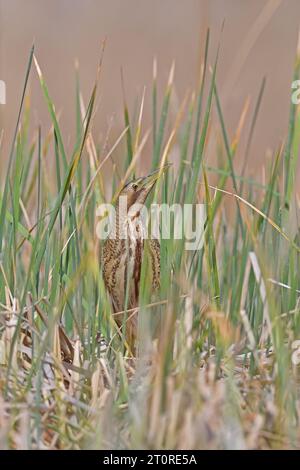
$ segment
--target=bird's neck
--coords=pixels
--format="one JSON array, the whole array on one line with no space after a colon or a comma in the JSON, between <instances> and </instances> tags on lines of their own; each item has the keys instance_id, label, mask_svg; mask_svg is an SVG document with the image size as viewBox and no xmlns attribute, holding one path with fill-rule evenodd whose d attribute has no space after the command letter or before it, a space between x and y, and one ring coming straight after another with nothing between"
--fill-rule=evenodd
<instances>
[{"instance_id":1,"label":"bird's neck","mask_svg":"<svg viewBox=\"0 0 300 470\"><path fill-rule=\"evenodd\" d=\"M116 237L122 239L141 240L145 238L145 231L144 222L139 211L137 210L133 211L127 210L127 207L118 203L117 203L116 207L114 221L113 219L112 229L116 235Z\"/></svg>"}]
</instances>

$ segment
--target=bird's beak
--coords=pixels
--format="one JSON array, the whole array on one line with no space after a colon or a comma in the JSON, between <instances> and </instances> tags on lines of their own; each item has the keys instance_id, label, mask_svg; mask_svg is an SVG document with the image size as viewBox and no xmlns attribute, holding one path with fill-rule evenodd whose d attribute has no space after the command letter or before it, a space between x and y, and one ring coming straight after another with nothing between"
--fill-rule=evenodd
<instances>
[{"instance_id":1,"label":"bird's beak","mask_svg":"<svg viewBox=\"0 0 300 470\"><path fill-rule=\"evenodd\" d=\"M168 164L152 172L148 175L144 177L140 178L139 185L139 189L140 191L145 190L148 194L154 186L156 182L162 175L170 166L170 164Z\"/></svg>"}]
</instances>

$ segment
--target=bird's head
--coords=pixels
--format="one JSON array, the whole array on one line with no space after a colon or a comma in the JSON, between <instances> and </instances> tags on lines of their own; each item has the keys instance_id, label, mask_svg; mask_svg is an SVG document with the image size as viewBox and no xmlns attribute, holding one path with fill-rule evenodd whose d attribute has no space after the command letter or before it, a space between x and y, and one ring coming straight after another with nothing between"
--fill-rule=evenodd
<instances>
[{"instance_id":1,"label":"bird's head","mask_svg":"<svg viewBox=\"0 0 300 470\"><path fill-rule=\"evenodd\" d=\"M122 196L127 198L127 209L128 211L133 204L139 204L143 205L156 182L161 175L164 170L168 167L168 165L162 169L156 170L146 176L135 179L127 183L120 192L118 198Z\"/></svg>"}]
</instances>

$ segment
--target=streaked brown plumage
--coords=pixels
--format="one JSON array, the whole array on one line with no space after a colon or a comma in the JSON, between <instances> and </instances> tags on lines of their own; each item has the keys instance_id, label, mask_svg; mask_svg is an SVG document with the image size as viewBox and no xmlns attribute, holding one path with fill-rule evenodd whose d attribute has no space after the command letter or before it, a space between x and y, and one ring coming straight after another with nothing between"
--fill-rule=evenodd
<instances>
[{"instance_id":1,"label":"streaked brown plumage","mask_svg":"<svg viewBox=\"0 0 300 470\"><path fill-rule=\"evenodd\" d=\"M156 171L145 177L139 178L125 185L119 195L116 205L115 238L107 238L103 245L102 256L102 272L106 288L110 296L114 313L120 312L138 307L141 270L144 253L149 256L151 277L150 281L153 290L159 286L160 276L160 245L157 239L145 240L145 227L140 211L136 205L144 205L144 204L160 173ZM126 340L133 352L135 341L137 333L137 313L128 312L126 323ZM121 196L127 197L127 215L122 217L120 206ZM115 315L116 324L121 328L124 320L124 314Z\"/></svg>"}]
</instances>

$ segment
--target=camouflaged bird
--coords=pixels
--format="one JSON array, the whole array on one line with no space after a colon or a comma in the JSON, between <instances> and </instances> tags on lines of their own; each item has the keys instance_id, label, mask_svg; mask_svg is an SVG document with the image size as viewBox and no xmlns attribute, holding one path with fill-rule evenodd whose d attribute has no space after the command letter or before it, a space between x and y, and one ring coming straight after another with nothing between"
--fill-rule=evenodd
<instances>
[{"instance_id":1,"label":"camouflaged bird","mask_svg":"<svg viewBox=\"0 0 300 470\"><path fill-rule=\"evenodd\" d=\"M114 237L108 237L104 243L102 253L102 271L105 285L111 299L115 320L119 328L123 328L124 316L126 314L126 341L133 352L137 332L137 325L138 319L137 312L124 312L125 307L127 311L137 308L139 301L140 281L143 255L149 256L152 290L158 289L160 281L160 245L157 239L145 240L146 229L141 210L151 190L154 186L161 172L156 171L145 177L141 177L126 184L119 194L116 206L114 226ZM126 211L121 210L121 201L126 201Z\"/></svg>"}]
</instances>

